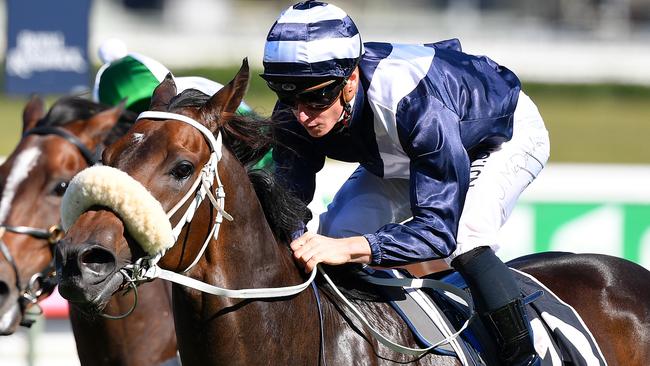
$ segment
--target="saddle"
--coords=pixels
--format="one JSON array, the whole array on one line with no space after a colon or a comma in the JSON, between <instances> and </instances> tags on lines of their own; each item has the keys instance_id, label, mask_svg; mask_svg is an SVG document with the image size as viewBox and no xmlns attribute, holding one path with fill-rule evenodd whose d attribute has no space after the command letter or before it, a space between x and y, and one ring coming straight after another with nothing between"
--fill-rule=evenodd
<instances>
[{"instance_id":1,"label":"saddle","mask_svg":"<svg viewBox=\"0 0 650 366\"><path fill-rule=\"evenodd\" d=\"M407 325L421 347L426 348L442 343L429 351L438 354L457 357L463 365L474 366L499 364L494 357L496 348L493 340L477 316L473 316L473 306L468 287L460 274L450 271L417 279L404 269L392 269L380 270L367 267L356 267L353 271L358 281L369 283L378 293L376 298L366 300L389 302ZM570 305L566 304L535 278L525 273L511 269L525 299L527 315L533 331L536 349L544 366L583 365L607 365L595 339L578 314ZM347 293L358 299L363 298L354 290ZM468 326L455 338L454 334L462 328L469 319ZM437 280L434 285L421 286L423 279L430 284ZM390 285L391 280L397 282L399 286ZM456 289L450 291L450 286Z\"/></svg>"}]
</instances>

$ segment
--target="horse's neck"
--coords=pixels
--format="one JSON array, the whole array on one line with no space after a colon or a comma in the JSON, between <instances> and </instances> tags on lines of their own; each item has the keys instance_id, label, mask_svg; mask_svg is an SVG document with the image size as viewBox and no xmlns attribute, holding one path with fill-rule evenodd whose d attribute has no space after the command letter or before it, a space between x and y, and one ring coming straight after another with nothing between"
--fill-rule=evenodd
<instances>
[{"instance_id":1,"label":"horse's neck","mask_svg":"<svg viewBox=\"0 0 650 366\"><path fill-rule=\"evenodd\" d=\"M300 273L294 263L286 243L278 243L265 216L258 198L245 170L227 150L220 163L225 165L225 171L220 173L226 194L225 209L235 219L231 222L224 219L219 231L218 242L212 242L206 252L203 274L209 276L217 271L220 275L220 285L228 285L234 288L273 286L284 286L289 281L297 281L301 280ZM206 268L217 268L213 271Z\"/></svg>"},{"instance_id":2,"label":"horse's neck","mask_svg":"<svg viewBox=\"0 0 650 366\"><path fill-rule=\"evenodd\" d=\"M318 357L319 334L317 309L312 294L309 290L293 297L267 300L246 300L225 298L197 292L180 286L174 286L174 305L179 347L184 363L205 365L218 364L256 364L260 359L255 350L264 350L264 359L281 360L287 349L299 348L295 342L312 341L307 345L302 346L311 361ZM196 269L190 270L190 275L211 284L231 289L273 287L294 285L304 281L297 268L286 245L277 243L243 167L227 167L228 171L221 175L226 192L225 208L234 218L233 222L226 221L221 225L218 242L211 243ZM295 339L278 339L279 335L287 336L304 333ZM231 155L225 155L223 160L233 159ZM306 364L305 359L300 359L297 364ZM312 329L305 332L305 327Z\"/></svg>"}]
</instances>

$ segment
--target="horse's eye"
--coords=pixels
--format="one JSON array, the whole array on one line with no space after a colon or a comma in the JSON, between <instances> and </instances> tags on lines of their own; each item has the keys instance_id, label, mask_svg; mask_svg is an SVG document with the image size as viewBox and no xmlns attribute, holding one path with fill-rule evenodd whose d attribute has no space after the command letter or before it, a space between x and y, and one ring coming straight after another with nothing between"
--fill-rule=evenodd
<instances>
[{"instance_id":1,"label":"horse's eye","mask_svg":"<svg viewBox=\"0 0 650 366\"><path fill-rule=\"evenodd\" d=\"M69 182L67 181L62 181L58 183L57 183L52 192L54 195L59 196L63 196L69 184Z\"/></svg>"},{"instance_id":2,"label":"horse's eye","mask_svg":"<svg viewBox=\"0 0 650 366\"><path fill-rule=\"evenodd\" d=\"M186 179L192 175L194 171L194 167L193 164L187 161L183 161L178 164L171 170L170 174L177 179L180 180Z\"/></svg>"}]
</instances>

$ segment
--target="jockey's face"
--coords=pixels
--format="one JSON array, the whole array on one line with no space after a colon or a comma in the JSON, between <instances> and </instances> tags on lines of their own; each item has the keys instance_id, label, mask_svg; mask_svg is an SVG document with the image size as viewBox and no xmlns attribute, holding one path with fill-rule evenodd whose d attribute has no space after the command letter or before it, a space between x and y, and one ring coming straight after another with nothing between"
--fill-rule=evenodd
<instances>
[{"instance_id":1,"label":"jockey's face","mask_svg":"<svg viewBox=\"0 0 650 366\"><path fill-rule=\"evenodd\" d=\"M321 137L327 134L336 124L343 111L343 106L339 96L333 104L326 108L322 109L315 109L304 103L298 103L292 110L298 121L307 131L312 137Z\"/></svg>"},{"instance_id":2,"label":"jockey's face","mask_svg":"<svg viewBox=\"0 0 650 366\"><path fill-rule=\"evenodd\" d=\"M298 121L307 131L313 137L321 137L329 133L339 120L343 114L345 101L349 102L356 93L358 82L358 70L355 70L341 90L336 96L331 104L322 108L317 108L309 103L298 99L292 110ZM323 86L319 85L309 89L319 90L318 88Z\"/></svg>"}]
</instances>

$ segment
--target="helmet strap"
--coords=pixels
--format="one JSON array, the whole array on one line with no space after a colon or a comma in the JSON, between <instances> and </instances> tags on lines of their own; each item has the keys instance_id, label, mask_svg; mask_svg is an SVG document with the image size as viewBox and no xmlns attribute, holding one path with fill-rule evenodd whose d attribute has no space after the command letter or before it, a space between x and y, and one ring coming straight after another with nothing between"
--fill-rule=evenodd
<instances>
[{"instance_id":1,"label":"helmet strap","mask_svg":"<svg viewBox=\"0 0 650 366\"><path fill-rule=\"evenodd\" d=\"M341 115L339 118L338 122L341 122L346 128L347 126L348 128L352 113L352 106L355 99L355 97L354 97L349 101L345 100L344 93L345 92L341 91L340 98L340 100L343 106L343 110ZM347 84L347 79L346 82Z\"/></svg>"},{"instance_id":2,"label":"helmet strap","mask_svg":"<svg viewBox=\"0 0 650 366\"><path fill-rule=\"evenodd\" d=\"M349 102L344 102L344 108L341 122L342 122L344 126L348 127L351 118L352 106Z\"/></svg>"}]
</instances>

